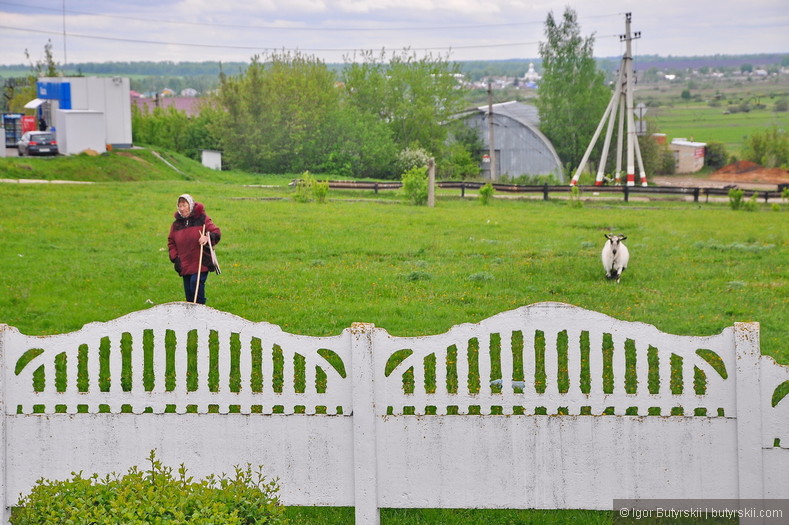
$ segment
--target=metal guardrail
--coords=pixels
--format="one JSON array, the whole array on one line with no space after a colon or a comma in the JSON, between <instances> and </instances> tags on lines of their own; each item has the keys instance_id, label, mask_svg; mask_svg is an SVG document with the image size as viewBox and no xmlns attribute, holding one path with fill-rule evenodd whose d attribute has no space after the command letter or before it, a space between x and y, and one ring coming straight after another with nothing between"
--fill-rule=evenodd
<instances>
[{"instance_id":1,"label":"metal guardrail","mask_svg":"<svg viewBox=\"0 0 789 525\"><path fill-rule=\"evenodd\" d=\"M693 195L693 202L699 202L702 196L707 200L712 196L728 196L729 192L733 187L716 188L661 186L579 186L581 193L621 193L625 202L629 201L630 194ZM544 200L549 200L550 193L571 193L571 187L564 185L527 185L505 184L491 184L497 192L506 193L531 193L542 194ZM330 189L372 190L376 193L383 190L395 190L402 188L402 183L397 181L389 182L358 181L344 180L328 180ZM437 181L437 187L444 189L459 189L463 198L466 190L477 190L487 183L476 181ZM766 203L771 199L782 199L782 185L778 185L778 189L771 191L743 189L743 198L750 198L755 194Z\"/></svg>"}]
</instances>

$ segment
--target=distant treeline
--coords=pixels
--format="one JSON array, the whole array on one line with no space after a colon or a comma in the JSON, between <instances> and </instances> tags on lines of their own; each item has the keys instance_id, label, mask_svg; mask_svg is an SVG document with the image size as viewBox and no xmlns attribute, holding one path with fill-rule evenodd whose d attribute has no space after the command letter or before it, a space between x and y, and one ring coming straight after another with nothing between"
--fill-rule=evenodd
<instances>
[{"instance_id":1,"label":"distant treeline","mask_svg":"<svg viewBox=\"0 0 789 525\"><path fill-rule=\"evenodd\" d=\"M230 75L234 75L244 70L250 63L246 62L227 62L207 61L201 62L145 61L123 62L110 62L70 63L57 66L66 72L87 75L166 76L218 76L220 72ZM641 68L648 67L675 69L706 67L739 67L744 64L756 66L782 65L789 66L789 53L768 53L764 54L688 56L639 55L635 57L636 64L641 63ZM473 81L489 76L522 76L528 69L530 63L534 63L538 70L541 62L541 58L525 58L521 59L457 61L462 72ZM618 68L620 57L603 57L596 60L603 71ZM30 67L19 63L18 65L0 65L0 75L9 77L8 72L29 71ZM327 64L330 70L342 70L344 63Z\"/></svg>"},{"instance_id":2,"label":"distant treeline","mask_svg":"<svg viewBox=\"0 0 789 525\"><path fill-rule=\"evenodd\" d=\"M132 89L142 92L158 91L166 87L178 92L185 88L192 88L202 93L217 87L220 73L232 76L243 72L250 64L243 62L172 62L135 61L131 62L71 63L57 66L67 75L103 76L108 75L127 76L132 79ZM677 56L639 55L635 57L636 69L643 71L653 68L667 71L706 68L738 68L746 63L756 67L789 66L789 53L768 53L762 54L693 56ZM526 58L522 59L456 61L468 81L476 81L489 77L523 77L532 62L539 73L541 66L541 58ZM23 64L15 65L0 65L0 78L18 77L28 75L31 68ZM597 58L599 68L609 74L616 71L620 62L620 57ZM327 64L328 69L339 73L346 65L341 63Z\"/></svg>"}]
</instances>

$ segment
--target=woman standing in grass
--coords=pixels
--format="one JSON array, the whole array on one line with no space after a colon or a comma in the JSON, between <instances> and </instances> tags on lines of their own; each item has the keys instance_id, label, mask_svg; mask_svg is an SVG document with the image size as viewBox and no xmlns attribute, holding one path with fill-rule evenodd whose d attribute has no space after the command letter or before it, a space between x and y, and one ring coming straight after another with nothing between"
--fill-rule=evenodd
<instances>
[{"instance_id":1,"label":"woman standing in grass","mask_svg":"<svg viewBox=\"0 0 789 525\"><path fill-rule=\"evenodd\" d=\"M177 208L168 238L169 257L174 266L175 271L183 278L183 282L186 301L206 304L205 287L208 272L214 270L209 248L205 246L210 240L211 246L215 245L220 241L221 231L206 214L204 204L195 201L189 194L182 194L177 200Z\"/></svg>"}]
</instances>

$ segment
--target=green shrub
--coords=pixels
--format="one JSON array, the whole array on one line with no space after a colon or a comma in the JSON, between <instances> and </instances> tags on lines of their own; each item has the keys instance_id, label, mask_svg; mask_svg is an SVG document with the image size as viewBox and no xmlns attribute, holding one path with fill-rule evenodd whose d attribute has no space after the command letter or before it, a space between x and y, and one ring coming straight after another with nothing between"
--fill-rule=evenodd
<instances>
[{"instance_id":1,"label":"green shrub","mask_svg":"<svg viewBox=\"0 0 789 525\"><path fill-rule=\"evenodd\" d=\"M744 159L754 162L768 168L780 167L789 165L789 133L782 129L773 127L759 132L755 132L746 139L742 151L742 155Z\"/></svg>"},{"instance_id":2,"label":"green shrub","mask_svg":"<svg viewBox=\"0 0 789 525\"><path fill-rule=\"evenodd\" d=\"M276 481L268 481L259 468L254 470L249 466L235 468L235 477L211 476L200 482L193 481L182 463L175 477L172 468L163 466L152 451L149 457L150 469L142 471L133 466L123 477L114 473L101 478L96 474L86 478L80 473L73 473L73 479L62 481L39 480L28 495L21 498L9 521L14 525L63 524L67 523L99 525L165 523L169 525L192 524L208 524L242 525L260 523L275 525L285 523L284 510L277 497L278 487Z\"/></svg>"},{"instance_id":3,"label":"green shrub","mask_svg":"<svg viewBox=\"0 0 789 525\"><path fill-rule=\"evenodd\" d=\"M403 187L407 200L415 205L422 205L426 204L428 196L428 188L427 167L415 167L403 173L402 178Z\"/></svg>"},{"instance_id":4,"label":"green shrub","mask_svg":"<svg viewBox=\"0 0 789 525\"><path fill-rule=\"evenodd\" d=\"M726 165L728 159L728 155L724 143L714 142L708 142L705 151L705 165L714 169L718 169Z\"/></svg>"},{"instance_id":5,"label":"green shrub","mask_svg":"<svg viewBox=\"0 0 789 525\"><path fill-rule=\"evenodd\" d=\"M743 203L743 199L744 191L740 189L730 189L728 193L729 203L732 210L738 210L742 207Z\"/></svg>"},{"instance_id":6,"label":"green shrub","mask_svg":"<svg viewBox=\"0 0 789 525\"><path fill-rule=\"evenodd\" d=\"M482 205L487 205L490 203L494 193L495 193L495 189L489 181L479 189L479 198Z\"/></svg>"},{"instance_id":7,"label":"green shrub","mask_svg":"<svg viewBox=\"0 0 789 525\"><path fill-rule=\"evenodd\" d=\"M327 197L329 186L329 181L320 181L314 180L312 187L312 194L315 200L319 203L325 203Z\"/></svg>"},{"instance_id":8,"label":"green shrub","mask_svg":"<svg viewBox=\"0 0 789 525\"><path fill-rule=\"evenodd\" d=\"M307 171L302 174L302 178L297 181L296 188L296 192L293 197L295 201L305 203L314 200L320 203L325 203L329 187L328 181L318 181Z\"/></svg>"},{"instance_id":9,"label":"green shrub","mask_svg":"<svg viewBox=\"0 0 789 525\"><path fill-rule=\"evenodd\" d=\"M417 168L427 168L431 155L425 150L421 148L406 148L399 153L396 162L396 166L397 173L405 173Z\"/></svg>"},{"instance_id":10,"label":"green shrub","mask_svg":"<svg viewBox=\"0 0 789 525\"><path fill-rule=\"evenodd\" d=\"M546 184L551 185L560 185L564 183L553 174L540 174L536 175L522 174L516 177L504 175L500 177L500 181L506 184L529 185L542 185ZM568 173L574 173L569 168L568 166Z\"/></svg>"},{"instance_id":11,"label":"green shrub","mask_svg":"<svg viewBox=\"0 0 789 525\"><path fill-rule=\"evenodd\" d=\"M569 201L570 206L574 208L579 208L583 207L583 202L581 199L581 191L579 186L573 185L570 190L570 194Z\"/></svg>"},{"instance_id":12,"label":"green shrub","mask_svg":"<svg viewBox=\"0 0 789 525\"><path fill-rule=\"evenodd\" d=\"M757 211L759 207L757 200L757 194L755 191L748 200L743 203L743 209L746 211Z\"/></svg>"}]
</instances>

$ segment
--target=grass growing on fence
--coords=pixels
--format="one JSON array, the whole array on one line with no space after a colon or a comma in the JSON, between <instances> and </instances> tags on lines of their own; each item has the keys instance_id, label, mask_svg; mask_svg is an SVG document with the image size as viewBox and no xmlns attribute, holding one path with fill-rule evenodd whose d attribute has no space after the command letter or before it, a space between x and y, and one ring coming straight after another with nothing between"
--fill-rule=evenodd
<instances>
[{"instance_id":1,"label":"grass growing on fence","mask_svg":"<svg viewBox=\"0 0 789 525\"><path fill-rule=\"evenodd\" d=\"M608 511L558 510L524 510L462 509L381 509L381 522L385 525L420 525L424 524L439 525L512 525L533 524L556 525L610 525L612 513ZM305 525L333 525L353 523L354 513L352 508L300 508L287 508L285 514L294 524Z\"/></svg>"}]
</instances>

